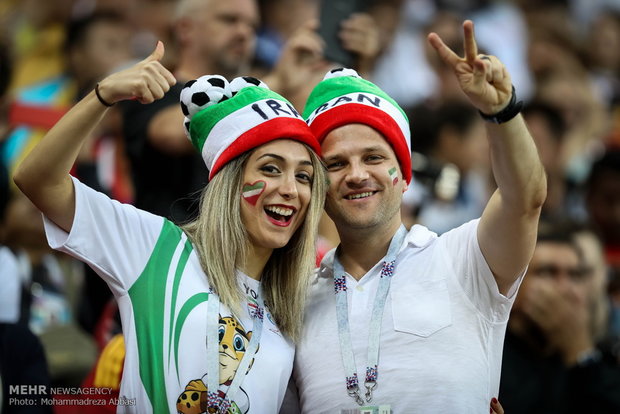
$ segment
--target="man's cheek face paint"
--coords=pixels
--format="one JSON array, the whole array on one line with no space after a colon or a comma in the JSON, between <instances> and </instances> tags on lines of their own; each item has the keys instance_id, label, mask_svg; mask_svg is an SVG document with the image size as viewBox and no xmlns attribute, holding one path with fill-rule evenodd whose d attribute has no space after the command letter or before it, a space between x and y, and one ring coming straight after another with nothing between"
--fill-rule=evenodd
<instances>
[{"instance_id":1,"label":"man's cheek face paint","mask_svg":"<svg viewBox=\"0 0 620 414\"><path fill-rule=\"evenodd\" d=\"M388 170L389 175L392 180L393 185L395 185L398 183L398 179L397 170L395 167L392 168Z\"/></svg>"},{"instance_id":2,"label":"man's cheek face paint","mask_svg":"<svg viewBox=\"0 0 620 414\"><path fill-rule=\"evenodd\" d=\"M264 191L266 189L266 185L265 181L260 180L253 183L248 184L244 184L242 188L242 196L247 202L253 206L255 206L260 196Z\"/></svg>"}]
</instances>

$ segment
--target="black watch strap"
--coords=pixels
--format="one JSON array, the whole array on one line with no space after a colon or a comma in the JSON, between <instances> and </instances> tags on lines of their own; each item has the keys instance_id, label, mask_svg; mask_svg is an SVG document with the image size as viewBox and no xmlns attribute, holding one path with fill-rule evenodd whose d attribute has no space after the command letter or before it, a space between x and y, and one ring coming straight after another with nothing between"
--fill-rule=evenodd
<instances>
[{"instance_id":1,"label":"black watch strap","mask_svg":"<svg viewBox=\"0 0 620 414\"><path fill-rule=\"evenodd\" d=\"M480 116L486 121L498 124L504 123L510 120L520 113L523 107L523 102L516 99L516 94L514 85L513 84L511 98L508 104L505 108L498 112L492 115L484 114L483 112L479 111Z\"/></svg>"}]
</instances>

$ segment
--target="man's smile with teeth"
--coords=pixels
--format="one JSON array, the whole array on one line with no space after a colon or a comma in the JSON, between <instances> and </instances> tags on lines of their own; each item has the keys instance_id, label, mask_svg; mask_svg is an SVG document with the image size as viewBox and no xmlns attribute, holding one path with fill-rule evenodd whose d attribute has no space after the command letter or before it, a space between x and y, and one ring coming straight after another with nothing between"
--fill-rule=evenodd
<instances>
[{"instance_id":1,"label":"man's smile with teeth","mask_svg":"<svg viewBox=\"0 0 620 414\"><path fill-rule=\"evenodd\" d=\"M350 195L345 196L345 198L350 200L363 198L368 197L374 194L374 192L368 191L370 192L366 192Z\"/></svg>"}]
</instances>

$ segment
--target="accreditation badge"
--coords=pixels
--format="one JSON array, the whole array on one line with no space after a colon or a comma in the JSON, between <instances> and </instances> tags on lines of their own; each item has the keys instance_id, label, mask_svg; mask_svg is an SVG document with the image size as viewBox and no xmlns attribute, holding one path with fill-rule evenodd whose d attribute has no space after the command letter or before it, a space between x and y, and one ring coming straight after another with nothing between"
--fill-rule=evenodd
<instances>
[{"instance_id":1,"label":"accreditation badge","mask_svg":"<svg viewBox=\"0 0 620 414\"><path fill-rule=\"evenodd\" d=\"M345 409L341 410L340 414L392 414L391 407L390 405L382 405L378 406L368 406L358 407L350 409Z\"/></svg>"}]
</instances>

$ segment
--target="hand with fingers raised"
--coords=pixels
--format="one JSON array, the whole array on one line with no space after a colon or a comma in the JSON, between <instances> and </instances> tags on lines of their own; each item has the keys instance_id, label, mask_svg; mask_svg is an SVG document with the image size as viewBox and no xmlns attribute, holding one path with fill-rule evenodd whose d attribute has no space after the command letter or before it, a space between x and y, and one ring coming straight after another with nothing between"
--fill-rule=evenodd
<instances>
[{"instance_id":1,"label":"hand with fingers raised","mask_svg":"<svg viewBox=\"0 0 620 414\"><path fill-rule=\"evenodd\" d=\"M428 38L429 43L437 52L442 61L452 68L462 89L474 106L491 121L497 122L492 115L499 115L511 106L519 105L514 98L514 91L510 75L504 65L497 57L479 54L474 32L474 25L472 21L468 20L463 23L464 37L464 50L465 56L461 57L448 47L436 33L429 33ZM501 123L508 120L500 119ZM520 111L517 110L512 117Z\"/></svg>"},{"instance_id":2,"label":"hand with fingers raised","mask_svg":"<svg viewBox=\"0 0 620 414\"><path fill-rule=\"evenodd\" d=\"M142 103L150 103L163 97L164 95L176 81L175 77L160 62L164 55L164 44L159 40L155 49L150 56L128 68L110 75L100 82L97 87L97 95L102 104L110 106L117 102L124 100L135 99Z\"/></svg>"},{"instance_id":3,"label":"hand with fingers raised","mask_svg":"<svg viewBox=\"0 0 620 414\"><path fill-rule=\"evenodd\" d=\"M355 69L363 76L370 74L381 51L381 38L379 26L373 17L367 13L355 13L342 22L339 37L345 50L353 53L357 58Z\"/></svg>"},{"instance_id":4,"label":"hand with fingers raised","mask_svg":"<svg viewBox=\"0 0 620 414\"><path fill-rule=\"evenodd\" d=\"M288 96L294 95L312 79L322 76L327 69L328 65L323 58L323 54L324 42L316 32L318 25L318 21L312 20L299 27L287 41L283 47L281 55L273 70L264 79L271 89Z\"/></svg>"}]
</instances>

